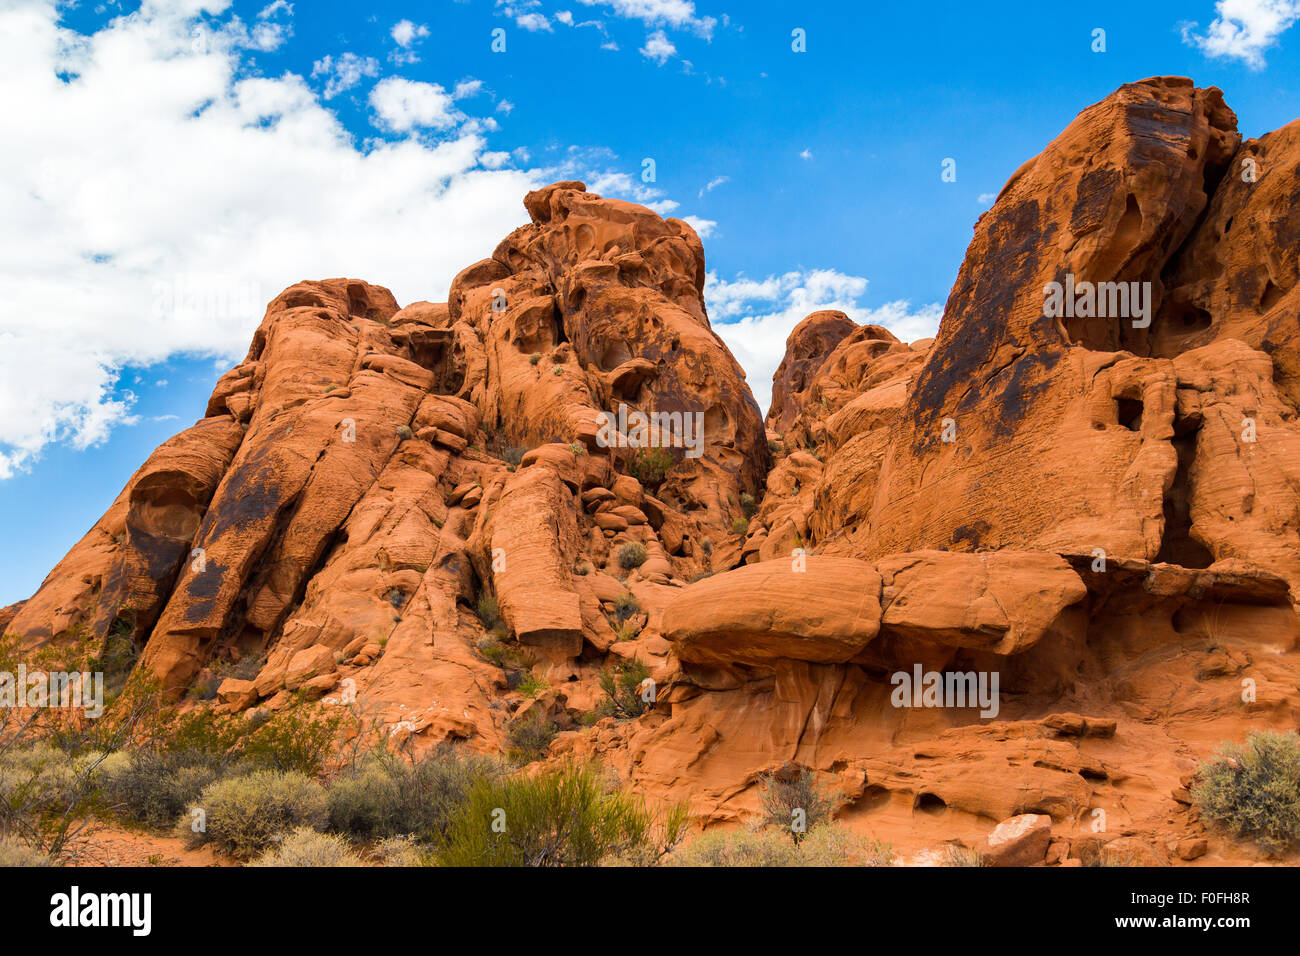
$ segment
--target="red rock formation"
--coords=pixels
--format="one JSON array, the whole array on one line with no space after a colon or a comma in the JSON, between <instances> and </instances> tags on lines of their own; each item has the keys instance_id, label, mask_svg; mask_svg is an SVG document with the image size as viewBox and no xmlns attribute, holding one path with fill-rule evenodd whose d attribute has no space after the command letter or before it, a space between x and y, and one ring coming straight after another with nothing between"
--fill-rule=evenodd
<instances>
[{"instance_id":1,"label":"red rock formation","mask_svg":"<svg viewBox=\"0 0 1300 956\"><path fill-rule=\"evenodd\" d=\"M1164 77L1126 86L1088 110L1013 177L978 225L935 340L908 344L836 312L813 313L791 333L765 421L704 308L704 248L688 224L560 182L525 197L531 221L453 279L448 302L399 306L385 290L344 278L294 285L270 304L246 360L219 380L203 420L160 447L31 599L0 613L0 623L31 647L127 629L148 667L179 695L199 673L253 660L257 675L220 683L218 708L282 707L296 694L346 700L423 746L451 738L498 750L510 720L540 713L567 727L551 757L599 756L647 795L689 800L702 821L738 821L757 808L757 774L793 763L812 768L845 799L844 820L923 862L957 841L1004 865L1078 861L1104 845L1146 862L1251 860L1247 849L1209 837L1188 806L1189 773L1219 742L1258 727L1293 727L1300 711L1300 500L1300 334L1296 331L1298 125L1241 145L1219 91ZM623 411L700 416L700 456L676 442L663 461L614 441L601 417ZM649 667L657 694L646 716L576 727L601 702L601 671L635 659ZM1138 315L1048 314L1047 291L1089 282L1151 283ZM486 649L502 639L550 687L527 699Z\"/></svg>"}]
</instances>

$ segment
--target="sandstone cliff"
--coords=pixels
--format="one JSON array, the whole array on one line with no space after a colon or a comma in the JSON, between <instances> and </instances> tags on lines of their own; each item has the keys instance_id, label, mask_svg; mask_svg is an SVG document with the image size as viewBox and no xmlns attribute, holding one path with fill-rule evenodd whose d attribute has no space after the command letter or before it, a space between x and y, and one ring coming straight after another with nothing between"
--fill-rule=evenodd
<instances>
[{"instance_id":1,"label":"sandstone cliff","mask_svg":"<svg viewBox=\"0 0 1300 956\"><path fill-rule=\"evenodd\" d=\"M450 738L497 750L510 723L528 714L558 723L552 758L599 757L648 795L688 799L702 822L738 821L754 809L756 775L789 762L813 768L845 797L844 820L920 858L947 840L978 845L997 821L1032 812L1050 825L1049 863L1109 841L1143 860L1241 860L1248 851L1222 841L1207 855L1185 788L1198 759L1250 729L1294 727L1300 702L1296 604L1300 594L1300 361L1296 124L1244 144L1219 91L1162 77L1129 85L1090 108L1014 175L978 223L935 340L909 343L835 312L813 313L791 333L765 421L704 307L704 247L688 224L560 182L525 197L531 222L453 280L448 302L399 305L386 290L345 278L295 284L271 303L244 362L221 377L202 420L159 448L31 599L0 615L30 646L128 632L147 667L179 696L201 675L246 672L221 684L220 708L282 707L298 692L334 703L345 685L358 707L424 747ZM998 675L997 708L898 706L895 676L922 672ZM609 440L600 415L619 410L701 417L700 455L674 441L666 456ZM632 659L649 667L655 701L643 717L582 723L601 701L600 674ZM1052 315L1044 300L1052 284L1133 290L1122 311L1078 304ZM485 645L498 612L505 643L547 687L528 696Z\"/></svg>"}]
</instances>

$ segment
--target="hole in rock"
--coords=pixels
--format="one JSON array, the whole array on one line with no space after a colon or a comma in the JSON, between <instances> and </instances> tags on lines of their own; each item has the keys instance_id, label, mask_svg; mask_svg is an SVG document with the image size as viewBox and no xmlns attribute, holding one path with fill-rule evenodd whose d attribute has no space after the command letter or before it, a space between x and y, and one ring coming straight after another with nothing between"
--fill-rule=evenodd
<instances>
[{"instance_id":1,"label":"hole in rock","mask_svg":"<svg viewBox=\"0 0 1300 956\"><path fill-rule=\"evenodd\" d=\"M1084 768L1079 771L1080 775L1088 782L1096 784L1106 783L1109 778L1105 772Z\"/></svg>"},{"instance_id":2,"label":"hole in rock","mask_svg":"<svg viewBox=\"0 0 1300 956\"><path fill-rule=\"evenodd\" d=\"M1209 550L1192 536L1192 522L1190 514L1191 491L1190 470L1194 462L1199 424L1189 429L1186 422L1176 422L1173 443L1178 462L1174 481L1164 498L1164 530L1160 549L1156 560L1196 569L1207 568L1215 560Z\"/></svg>"},{"instance_id":3,"label":"hole in rock","mask_svg":"<svg viewBox=\"0 0 1300 956\"><path fill-rule=\"evenodd\" d=\"M1116 400L1117 412L1117 420L1120 425L1131 431L1137 432L1141 430L1142 417L1144 409L1143 402L1139 399L1121 398Z\"/></svg>"},{"instance_id":4,"label":"hole in rock","mask_svg":"<svg viewBox=\"0 0 1300 956\"><path fill-rule=\"evenodd\" d=\"M1280 301L1284 293L1270 280L1266 282L1261 298L1259 307L1260 311L1266 313L1272 310L1275 305Z\"/></svg>"},{"instance_id":5,"label":"hole in rock","mask_svg":"<svg viewBox=\"0 0 1300 956\"><path fill-rule=\"evenodd\" d=\"M929 814L938 814L944 812L947 808L946 802L936 795L928 792L924 792L918 795L914 803L914 809L921 812Z\"/></svg>"}]
</instances>

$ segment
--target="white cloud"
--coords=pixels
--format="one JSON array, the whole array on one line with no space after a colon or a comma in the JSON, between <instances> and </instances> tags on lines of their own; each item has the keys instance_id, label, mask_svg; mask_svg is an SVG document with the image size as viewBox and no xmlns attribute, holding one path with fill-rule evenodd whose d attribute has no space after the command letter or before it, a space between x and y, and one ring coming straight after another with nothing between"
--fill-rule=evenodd
<instances>
[{"instance_id":1,"label":"white cloud","mask_svg":"<svg viewBox=\"0 0 1300 956\"><path fill-rule=\"evenodd\" d=\"M24 147L0 150L0 276L7 295L0 309L0 478L26 466L51 442L83 448L106 439L113 428L133 421L134 396L117 381L124 366L147 367L179 355L210 358L219 370L242 358L269 298L299 279L348 275L387 285L402 302L443 297L454 274L527 219L520 198L542 182L543 173L505 168L470 122L446 129L435 142L427 132L358 150L353 138L301 75L249 76L244 68L250 37L221 20L222 0L151 0L86 37L60 27L56 0L7 0L0 8L0 141ZM437 125L447 116L446 93L433 87L393 98L392 122ZM337 78L337 60L326 71Z\"/></svg>"},{"instance_id":2,"label":"white cloud","mask_svg":"<svg viewBox=\"0 0 1300 956\"><path fill-rule=\"evenodd\" d=\"M706 274L705 300L715 330L725 341L746 372L748 384L764 412L770 404L771 380L785 352L786 339L795 326L811 312L826 309L842 310L857 323L883 325L904 342L934 335L943 312L941 304L931 304L914 311L907 300L892 301L874 309L858 305L868 286L868 279L825 269L792 271L758 280L740 276L731 281L721 280L714 271Z\"/></svg>"},{"instance_id":3,"label":"white cloud","mask_svg":"<svg viewBox=\"0 0 1300 956\"><path fill-rule=\"evenodd\" d=\"M666 25L674 29L687 29L705 38L710 38L718 20L712 17L696 18L694 3L689 0L578 0L585 6L608 6L616 16L640 20L648 26Z\"/></svg>"},{"instance_id":4,"label":"white cloud","mask_svg":"<svg viewBox=\"0 0 1300 956\"><path fill-rule=\"evenodd\" d=\"M393 26L391 33L392 38L401 48L408 49L419 39L430 36L428 26L423 24L418 25L407 19L403 19Z\"/></svg>"},{"instance_id":5,"label":"white cloud","mask_svg":"<svg viewBox=\"0 0 1300 956\"><path fill-rule=\"evenodd\" d=\"M471 98L475 96L481 91L483 84L481 80L470 77L458 82L454 88L453 94L453 98L457 100L467 98Z\"/></svg>"},{"instance_id":6,"label":"white cloud","mask_svg":"<svg viewBox=\"0 0 1300 956\"><path fill-rule=\"evenodd\" d=\"M1207 32L1201 36L1193 32L1198 24L1192 23L1182 25L1182 35L1184 42L1199 48L1209 57L1239 59L1253 69L1261 69L1266 65L1263 52L1276 44L1278 37L1300 19L1300 0L1219 0L1215 4L1216 17L1210 24Z\"/></svg>"},{"instance_id":7,"label":"white cloud","mask_svg":"<svg viewBox=\"0 0 1300 956\"><path fill-rule=\"evenodd\" d=\"M977 198L977 203L981 205L991 205L996 201L997 195L996 193L981 193Z\"/></svg>"},{"instance_id":8,"label":"white cloud","mask_svg":"<svg viewBox=\"0 0 1300 956\"><path fill-rule=\"evenodd\" d=\"M686 216L682 219L692 226L692 227L701 238L708 238L714 235L716 230L717 222L715 221L693 216Z\"/></svg>"},{"instance_id":9,"label":"white cloud","mask_svg":"<svg viewBox=\"0 0 1300 956\"><path fill-rule=\"evenodd\" d=\"M557 21L567 26L574 26L574 19L572 13L566 10L562 10L555 13L554 16Z\"/></svg>"},{"instance_id":10,"label":"white cloud","mask_svg":"<svg viewBox=\"0 0 1300 956\"><path fill-rule=\"evenodd\" d=\"M508 116L514 109L514 105L511 101L503 99L496 105L496 110L505 114Z\"/></svg>"},{"instance_id":11,"label":"white cloud","mask_svg":"<svg viewBox=\"0 0 1300 956\"><path fill-rule=\"evenodd\" d=\"M389 60L398 65L405 65L418 63L420 58L415 49L423 39L431 35L427 25L415 23L408 19L402 19L391 28L390 35L399 48L389 53Z\"/></svg>"},{"instance_id":12,"label":"white cloud","mask_svg":"<svg viewBox=\"0 0 1300 956\"><path fill-rule=\"evenodd\" d=\"M810 160L813 158L813 154L810 149L806 148L798 155L805 160Z\"/></svg>"},{"instance_id":13,"label":"white cloud","mask_svg":"<svg viewBox=\"0 0 1300 956\"><path fill-rule=\"evenodd\" d=\"M544 15L534 12L518 15L515 21L517 26L529 32L552 32L552 28L549 21Z\"/></svg>"},{"instance_id":14,"label":"white cloud","mask_svg":"<svg viewBox=\"0 0 1300 956\"><path fill-rule=\"evenodd\" d=\"M328 100L354 87L365 77L374 77L378 75L380 67L378 61L371 57L361 57L346 51L337 58L327 55L313 63L312 78L323 76L328 77L323 93L324 98Z\"/></svg>"},{"instance_id":15,"label":"white cloud","mask_svg":"<svg viewBox=\"0 0 1300 956\"><path fill-rule=\"evenodd\" d=\"M729 182L729 177L724 175L717 177L710 181L700 190L699 195L702 198L706 192L710 192L717 187Z\"/></svg>"},{"instance_id":16,"label":"white cloud","mask_svg":"<svg viewBox=\"0 0 1300 956\"><path fill-rule=\"evenodd\" d=\"M661 66L670 58L676 54L676 48L668 38L663 30L659 30L647 35L645 46L638 50L642 55L654 61Z\"/></svg>"},{"instance_id":17,"label":"white cloud","mask_svg":"<svg viewBox=\"0 0 1300 956\"><path fill-rule=\"evenodd\" d=\"M387 77L375 85L370 94L369 101L376 114L378 127L396 132L406 132L420 128L445 129L455 125L462 117L454 108L452 98L440 85L408 80L400 77Z\"/></svg>"}]
</instances>

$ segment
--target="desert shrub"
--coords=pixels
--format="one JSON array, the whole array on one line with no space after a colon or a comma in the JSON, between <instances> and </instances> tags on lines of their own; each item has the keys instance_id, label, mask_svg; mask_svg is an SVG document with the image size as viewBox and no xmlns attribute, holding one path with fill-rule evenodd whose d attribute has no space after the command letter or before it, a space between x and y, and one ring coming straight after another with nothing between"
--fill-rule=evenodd
<instances>
[{"instance_id":1,"label":"desert shrub","mask_svg":"<svg viewBox=\"0 0 1300 956\"><path fill-rule=\"evenodd\" d=\"M641 684L648 678L650 673L648 667L638 659L618 665L612 670L601 671L600 680L601 686L609 703L613 715L629 719L639 717L649 709L650 704L642 696Z\"/></svg>"},{"instance_id":2,"label":"desert shrub","mask_svg":"<svg viewBox=\"0 0 1300 956\"><path fill-rule=\"evenodd\" d=\"M982 855L975 849L956 844L949 844L945 849L943 859L943 867L982 867L984 863Z\"/></svg>"},{"instance_id":3,"label":"desert shrub","mask_svg":"<svg viewBox=\"0 0 1300 956\"><path fill-rule=\"evenodd\" d=\"M746 518L750 518L757 512L757 506L754 496L748 492L743 492L740 496L740 504L743 512Z\"/></svg>"},{"instance_id":4,"label":"desert shrub","mask_svg":"<svg viewBox=\"0 0 1300 956\"><path fill-rule=\"evenodd\" d=\"M539 758L545 754L558 732L558 727L554 721L539 717L525 716L512 721L507 731L507 755L513 760L519 762L528 762Z\"/></svg>"},{"instance_id":5,"label":"desert shrub","mask_svg":"<svg viewBox=\"0 0 1300 956\"><path fill-rule=\"evenodd\" d=\"M500 640L491 633L480 638L475 645L484 658L497 666L501 666L504 654L504 649Z\"/></svg>"},{"instance_id":6,"label":"desert shrub","mask_svg":"<svg viewBox=\"0 0 1300 956\"><path fill-rule=\"evenodd\" d=\"M736 518L732 524L732 529L733 533L742 535L747 533L749 526L749 521L745 518Z\"/></svg>"},{"instance_id":7,"label":"desert shrub","mask_svg":"<svg viewBox=\"0 0 1300 956\"><path fill-rule=\"evenodd\" d=\"M479 594L476 604L476 612L487 631L498 631L504 629L504 622L500 615L499 606L496 598L486 590Z\"/></svg>"},{"instance_id":8,"label":"desert shrub","mask_svg":"<svg viewBox=\"0 0 1300 956\"><path fill-rule=\"evenodd\" d=\"M1251 734L1244 745L1228 742L1223 744L1214 758L1198 768L1198 781L1192 791L1193 800L1204 817L1217 823L1235 837L1251 839L1268 853L1282 853L1300 836L1300 736L1293 731L1282 732L1260 731Z\"/></svg>"},{"instance_id":9,"label":"desert shrub","mask_svg":"<svg viewBox=\"0 0 1300 956\"><path fill-rule=\"evenodd\" d=\"M616 642L621 642L635 639L640 634L640 628L635 621L616 622L613 626Z\"/></svg>"},{"instance_id":10,"label":"desert shrub","mask_svg":"<svg viewBox=\"0 0 1300 956\"><path fill-rule=\"evenodd\" d=\"M330 829L365 839L389 836L403 832L403 812L402 771L377 760L365 760L355 769L339 774L329 781L327 796Z\"/></svg>"},{"instance_id":11,"label":"desert shrub","mask_svg":"<svg viewBox=\"0 0 1300 956\"><path fill-rule=\"evenodd\" d=\"M580 457L589 454L585 444L581 442L573 442L568 446L571 453L576 457Z\"/></svg>"},{"instance_id":12,"label":"desert shrub","mask_svg":"<svg viewBox=\"0 0 1300 956\"><path fill-rule=\"evenodd\" d=\"M396 427L395 432L400 439L409 440L414 437L412 429L407 425L401 425Z\"/></svg>"},{"instance_id":13,"label":"desert shrub","mask_svg":"<svg viewBox=\"0 0 1300 956\"><path fill-rule=\"evenodd\" d=\"M240 858L251 857L271 847L279 834L304 826L318 830L325 828L329 818L328 803L324 787L301 773L261 770L244 775L219 780L205 788L198 798L197 806L206 812L205 832L194 833L188 817L181 820L182 834L193 844L213 843L221 851Z\"/></svg>"},{"instance_id":14,"label":"desert shrub","mask_svg":"<svg viewBox=\"0 0 1300 956\"><path fill-rule=\"evenodd\" d=\"M0 836L0 868L25 867L46 867L54 865L50 857L43 852L15 838Z\"/></svg>"},{"instance_id":15,"label":"desert shrub","mask_svg":"<svg viewBox=\"0 0 1300 956\"><path fill-rule=\"evenodd\" d=\"M443 866L585 866L613 859L647 864L655 862L679 840L684 828L684 810L676 808L660 826L641 801L622 791L607 789L590 768L571 766L545 771L531 777L516 776L482 781L474 788L464 806L454 816L445 839L439 847L438 860Z\"/></svg>"},{"instance_id":16,"label":"desert shrub","mask_svg":"<svg viewBox=\"0 0 1300 956\"><path fill-rule=\"evenodd\" d=\"M438 841L446 830L449 818L464 802L473 786L480 780L495 777L505 773L505 764L496 758L466 753L445 745L414 761L393 754L381 753L371 755L356 768L339 775L330 781L327 793L331 829L362 839L386 839L408 836L424 845Z\"/></svg>"},{"instance_id":17,"label":"desert shrub","mask_svg":"<svg viewBox=\"0 0 1300 956\"><path fill-rule=\"evenodd\" d=\"M563 374L563 366L557 365L553 367L553 373L555 376L559 376Z\"/></svg>"},{"instance_id":18,"label":"desert shrub","mask_svg":"<svg viewBox=\"0 0 1300 956\"><path fill-rule=\"evenodd\" d=\"M818 825L830 821L835 806L822 792L812 770L788 764L774 773L760 776L761 793L760 800L763 825L784 830L797 845Z\"/></svg>"},{"instance_id":19,"label":"desert shrub","mask_svg":"<svg viewBox=\"0 0 1300 956\"><path fill-rule=\"evenodd\" d=\"M644 564L648 556L645 546L638 542L627 542L620 547L617 553L617 559L620 566L625 570L630 571Z\"/></svg>"},{"instance_id":20,"label":"desert shrub","mask_svg":"<svg viewBox=\"0 0 1300 956\"><path fill-rule=\"evenodd\" d=\"M374 856L384 867L416 867L428 865L427 852L409 834L384 839L375 845L372 851Z\"/></svg>"},{"instance_id":21,"label":"desert shrub","mask_svg":"<svg viewBox=\"0 0 1300 956\"><path fill-rule=\"evenodd\" d=\"M616 597L613 603L615 616L618 621L625 621L640 612L640 606L635 596L628 591Z\"/></svg>"},{"instance_id":22,"label":"desert shrub","mask_svg":"<svg viewBox=\"0 0 1300 956\"><path fill-rule=\"evenodd\" d=\"M891 866L894 860L892 848L888 843L859 836L844 828L833 824L825 823L810 830L806 838L798 845L802 866L841 866L872 867Z\"/></svg>"},{"instance_id":23,"label":"desert shrub","mask_svg":"<svg viewBox=\"0 0 1300 956\"><path fill-rule=\"evenodd\" d=\"M793 867L799 865L800 851L795 845L773 830L740 829L731 831L712 830L699 836L673 855L670 861L673 865L696 867Z\"/></svg>"},{"instance_id":24,"label":"desert shrub","mask_svg":"<svg viewBox=\"0 0 1300 956\"><path fill-rule=\"evenodd\" d=\"M283 836L275 847L265 852L250 865L256 867L360 867L366 864L341 836L321 833L306 827L300 827Z\"/></svg>"},{"instance_id":25,"label":"desert shrub","mask_svg":"<svg viewBox=\"0 0 1300 956\"><path fill-rule=\"evenodd\" d=\"M515 687L521 695L530 698L535 697L547 689L547 684L544 679L538 677L530 670L522 670L519 680Z\"/></svg>"},{"instance_id":26,"label":"desert shrub","mask_svg":"<svg viewBox=\"0 0 1300 956\"><path fill-rule=\"evenodd\" d=\"M307 776L319 776L334 753L337 737L346 715L339 707L318 712L302 705L278 711L244 738L235 750L234 755L247 762L285 772L294 772Z\"/></svg>"},{"instance_id":27,"label":"desert shrub","mask_svg":"<svg viewBox=\"0 0 1300 956\"><path fill-rule=\"evenodd\" d=\"M541 353L532 353L529 357L529 361L531 365L535 366L539 364L542 358Z\"/></svg>"},{"instance_id":28,"label":"desert shrub","mask_svg":"<svg viewBox=\"0 0 1300 956\"><path fill-rule=\"evenodd\" d=\"M639 449L628 466L628 473L647 487L654 489L663 482L667 472L672 466L674 462L672 454L666 449L657 447Z\"/></svg>"},{"instance_id":29,"label":"desert shrub","mask_svg":"<svg viewBox=\"0 0 1300 956\"><path fill-rule=\"evenodd\" d=\"M100 784L106 805L110 810L127 818L154 828L168 828L192 805L202 791L220 776L224 768L223 762L200 752L175 752L161 753L147 748L113 754L100 769Z\"/></svg>"},{"instance_id":30,"label":"desert shrub","mask_svg":"<svg viewBox=\"0 0 1300 956\"><path fill-rule=\"evenodd\" d=\"M674 855L672 862L680 866L727 867L869 867L892 865L894 854L888 844L858 836L841 827L824 823L812 829L802 843L795 845L774 829L768 828L724 831L712 830L700 836Z\"/></svg>"}]
</instances>

